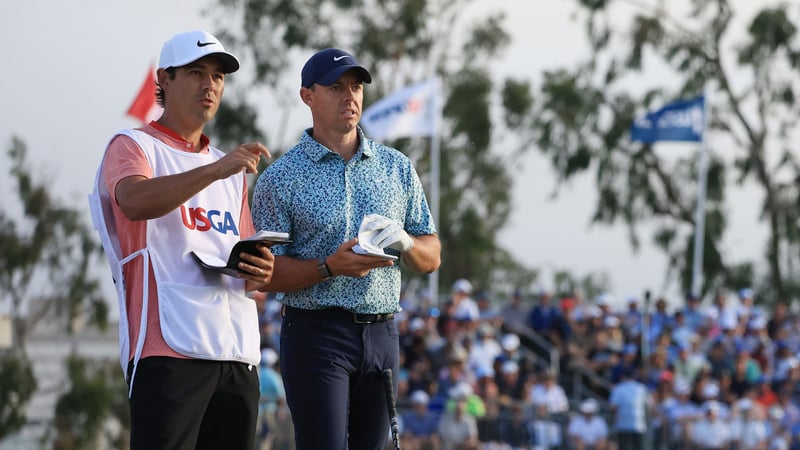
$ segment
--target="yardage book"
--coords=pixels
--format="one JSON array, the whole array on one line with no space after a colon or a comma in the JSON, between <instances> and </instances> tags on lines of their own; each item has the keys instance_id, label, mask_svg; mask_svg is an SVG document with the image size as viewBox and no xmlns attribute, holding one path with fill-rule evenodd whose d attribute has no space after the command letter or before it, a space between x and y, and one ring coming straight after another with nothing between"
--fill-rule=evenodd
<instances>
[{"instance_id":1,"label":"yardage book","mask_svg":"<svg viewBox=\"0 0 800 450\"><path fill-rule=\"evenodd\" d=\"M217 271L232 276L236 276L241 272L237 265L242 261L239 255L243 252L259 255L256 245L260 243L269 246L279 243L286 243L291 242L288 233L275 232L262 230L250 237L239 241L233 246L226 262L218 256L192 250L192 254L201 266L207 269Z\"/></svg>"}]
</instances>

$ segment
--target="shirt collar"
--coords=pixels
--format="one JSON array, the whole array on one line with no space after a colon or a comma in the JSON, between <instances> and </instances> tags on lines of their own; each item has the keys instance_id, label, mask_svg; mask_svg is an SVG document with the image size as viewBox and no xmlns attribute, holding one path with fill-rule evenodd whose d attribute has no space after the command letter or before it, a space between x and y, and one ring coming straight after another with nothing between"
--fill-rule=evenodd
<instances>
[{"instance_id":1,"label":"shirt collar","mask_svg":"<svg viewBox=\"0 0 800 450\"><path fill-rule=\"evenodd\" d=\"M311 160L316 161L321 161L324 157L329 156L335 153L314 139L312 135L314 128L309 128L305 130L300 143L304 145L304 151ZM374 151L370 145L362 130L358 126L357 130L359 142L359 147L354 156L354 159L368 158L374 155Z\"/></svg>"},{"instance_id":2,"label":"shirt collar","mask_svg":"<svg viewBox=\"0 0 800 450\"><path fill-rule=\"evenodd\" d=\"M181 144L183 144L178 147L190 152L196 152L207 151L208 147L210 143L210 139L204 134L201 135L200 140L200 148L194 148L194 144L186 140L175 132L175 131L155 121L151 121L149 125L170 138ZM185 145L189 143L189 146Z\"/></svg>"}]
</instances>

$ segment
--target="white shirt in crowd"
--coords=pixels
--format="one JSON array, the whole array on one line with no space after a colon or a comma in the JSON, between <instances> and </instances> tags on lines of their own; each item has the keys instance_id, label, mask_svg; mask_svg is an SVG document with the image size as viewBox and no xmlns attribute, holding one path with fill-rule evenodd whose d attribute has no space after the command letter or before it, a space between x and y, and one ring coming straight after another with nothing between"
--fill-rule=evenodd
<instances>
[{"instance_id":1,"label":"white shirt in crowd","mask_svg":"<svg viewBox=\"0 0 800 450\"><path fill-rule=\"evenodd\" d=\"M726 448L731 439L731 431L729 423L717 417L710 418L706 417L695 423L691 427L690 435L693 443L697 445L702 449L719 449Z\"/></svg>"},{"instance_id":2,"label":"white shirt in crowd","mask_svg":"<svg viewBox=\"0 0 800 450\"><path fill-rule=\"evenodd\" d=\"M488 336L477 339L474 341L470 350L469 360L469 364L472 369L475 370L482 367L492 367L496 358L501 354L503 350L497 340L494 336Z\"/></svg>"},{"instance_id":3,"label":"white shirt in crowd","mask_svg":"<svg viewBox=\"0 0 800 450\"><path fill-rule=\"evenodd\" d=\"M534 441L533 450L547 450L554 448L561 447L562 443L561 434L561 429L558 423L549 420L535 419L531 424L534 434Z\"/></svg>"},{"instance_id":4,"label":"white shirt in crowd","mask_svg":"<svg viewBox=\"0 0 800 450\"><path fill-rule=\"evenodd\" d=\"M476 302L470 297L462 298L456 307L454 313L454 318L458 320L477 321L480 319L480 311L478 306Z\"/></svg>"},{"instance_id":5,"label":"white shirt in crowd","mask_svg":"<svg viewBox=\"0 0 800 450\"><path fill-rule=\"evenodd\" d=\"M626 379L613 387L610 394L609 403L615 407L615 426L616 431L643 433L646 431L646 410L650 402L648 392L646 386L632 379Z\"/></svg>"},{"instance_id":6,"label":"white shirt in crowd","mask_svg":"<svg viewBox=\"0 0 800 450\"><path fill-rule=\"evenodd\" d=\"M547 406L548 412L552 414L563 413L569 410L569 403L565 392L561 386L554 383L550 384L546 383L537 383L531 390L529 397L530 401L534 404L542 404Z\"/></svg>"},{"instance_id":7,"label":"white shirt in crowd","mask_svg":"<svg viewBox=\"0 0 800 450\"><path fill-rule=\"evenodd\" d=\"M731 423L731 438L738 442L737 449L742 450L760 450L766 448L766 444L768 440L767 428L764 420L749 418L738 418Z\"/></svg>"},{"instance_id":8,"label":"white shirt in crowd","mask_svg":"<svg viewBox=\"0 0 800 450\"><path fill-rule=\"evenodd\" d=\"M573 439L577 438L587 446L592 446L603 440L608 439L608 428L606 422L600 417L596 415L587 416L583 414L576 414L570 421L568 428L568 435Z\"/></svg>"},{"instance_id":9,"label":"white shirt in crowd","mask_svg":"<svg viewBox=\"0 0 800 450\"><path fill-rule=\"evenodd\" d=\"M682 440L686 424L690 423L699 417L700 417L701 413L700 409L688 400L684 401L679 400L668 407L667 414L667 421L672 424L671 435L673 439Z\"/></svg>"}]
</instances>

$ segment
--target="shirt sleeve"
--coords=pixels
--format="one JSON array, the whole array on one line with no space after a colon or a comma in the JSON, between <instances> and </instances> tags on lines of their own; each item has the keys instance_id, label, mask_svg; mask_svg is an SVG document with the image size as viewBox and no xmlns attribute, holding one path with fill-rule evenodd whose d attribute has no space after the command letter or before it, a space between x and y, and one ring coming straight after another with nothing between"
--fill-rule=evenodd
<instances>
[{"instance_id":1,"label":"shirt sleeve","mask_svg":"<svg viewBox=\"0 0 800 450\"><path fill-rule=\"evenodd\" d=\"M254 190L252 210L252 222L256 230L265 230L289 233L292 237L292 230L288 197L291 186L280 191L274 187L278 185L271 179L275 176L268 167L259 177ZM274 255L281 256L286 254L286 245L275 245L270 248Z\"/></svg>"},{"instance_id":2,"label":"shirt sleeve","mask_svg":"<svg viewBox=\"0 0 800 450\"><path fill-rule=\"evenodd\" d=\"M416 236L436 234L437 230L425 195L424 190L418 175L410 162L407 162L410 175L409 179L410 185L410 194L406 210L405 227L406 231Z\"/></svg>"},{"instance_id":3,"label":"shirt sleeve","mask_svg":"<svg viewBox=\"0 0 800 450\"><path fill-rule=\"evenodd\" d=\"M111 141L108 146L104 157L102 174L104 184L116 203L116 194L115 189L117 184L123 179L133 176L142 176L146 178L152 178L153 174L152 170L143 151L133 139L125 135L117 135Z\"/></svg>"}]
</instances>

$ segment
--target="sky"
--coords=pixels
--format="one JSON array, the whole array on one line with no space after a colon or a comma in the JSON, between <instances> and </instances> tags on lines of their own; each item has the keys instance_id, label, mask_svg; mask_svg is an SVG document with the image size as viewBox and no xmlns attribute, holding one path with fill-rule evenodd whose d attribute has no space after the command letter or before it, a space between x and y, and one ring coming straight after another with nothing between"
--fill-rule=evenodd
<instances>
[{"instance_id":1,"label":"sky","mask_svg":"<svg viewBox=\"0 0 800 450\"><path fill-rule=\"evenodd\" d=\"M124 114L140 86L151 63L156 62L162 43L178 32L195 28L216 29L208 18L202 16L199 6L208 3L195 0L153 0L125 1L83 0L76 2L29 0L6 3L0 16L0 36L5 44L4 58L6 62L0 90L3 106L0 110L0 190L7 193L13 188L6 178L8 163L5 154L13 135L21 138L28 144L30 165L50 183L61 200L85 211L89 223L87 200L97 167L108 140L118 130L139 125ZM532 151L514 172L513 211L509 225L498 238L520 261L548 272L566 269L578 274L606 272L612 281L611 297L620 301L649 289L675 299L681 295L673 286L663 286L666 258L649 244L649 234L643 233L643 245L638 253L632 253L623 227L605 228L589 225L595 196L589 176L568 185L556 200L549 198L554 185L548 164ZM510 10L506 22L514 43L497 66L498 74L527 78L536 83L542 71L570 65L588 56L580 24L571 20L574 2L562 0L478 0L468 13L478 15L493 9ZM760 253L763 241L755 230L755 213L746 207L732 211L735 225L728 238L733 252L747 258ZM738 192L744 206L757 202L760 197L751 191ZM308 123L309 117L302 115L295 127L297 137ZM0 197L0 207L8 209L13 202ZM734 0L733 4L747 5L752 0ZM550 289L549 280L544 279L541 287ZM675 151L694 151L683 146Z\"/></svg>"}]
</instances>

